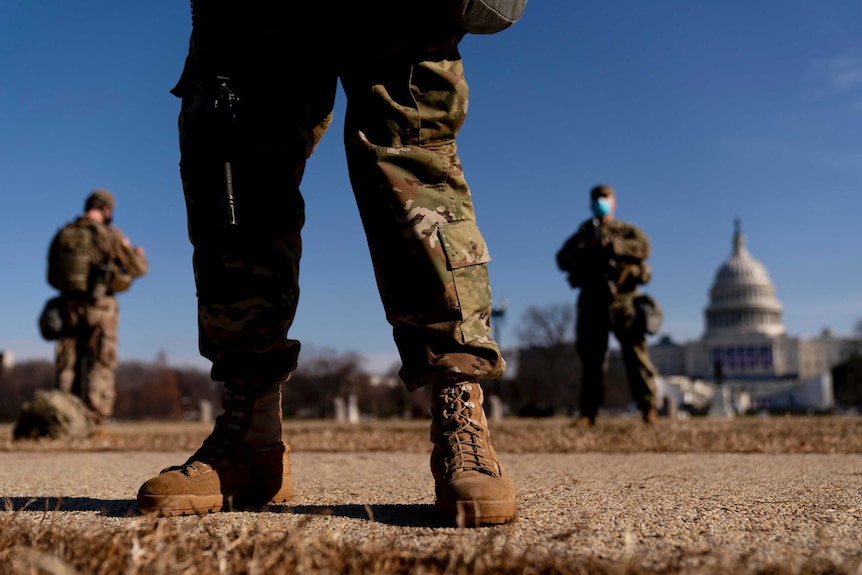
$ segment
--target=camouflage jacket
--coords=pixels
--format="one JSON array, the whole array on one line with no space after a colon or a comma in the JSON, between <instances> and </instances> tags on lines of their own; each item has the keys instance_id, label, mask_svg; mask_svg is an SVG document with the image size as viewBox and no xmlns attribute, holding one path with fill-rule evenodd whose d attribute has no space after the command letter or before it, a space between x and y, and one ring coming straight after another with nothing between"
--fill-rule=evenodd
<instances>
[{"instance_id":1,"label":"camouflage jacket","mask_svg":"<svg viewBox=\"0 0 862 575\"><path fill-rule=\"evenodd\" d=\"M638 285L648 283L651 277L651 269L644 260L650 255L650 244L646 235L634 225L615 220L603 225L596 225L597 220L587 220L580 227L576 233L567 240L556 256L557 264L560 270L568 273L569 284L574 288L580 288L582 292L613 295L634 293Z\"/></svg>"},{"instance_id":2,"label":"camouflage jacket","mask_svg":"<svg viewBox=\"0 0 862 575\"><path fill-rule=\"evenodd\" d=\"M110 232L113 249L109 267L113 273L112 284L109 289L110 292L121 292L127 290L133 279L138 278L146 274L148 270L148 260L142 251L135 249L131 242L118 228L111 226L106 226Z\"/></svg>"}]
</instances>

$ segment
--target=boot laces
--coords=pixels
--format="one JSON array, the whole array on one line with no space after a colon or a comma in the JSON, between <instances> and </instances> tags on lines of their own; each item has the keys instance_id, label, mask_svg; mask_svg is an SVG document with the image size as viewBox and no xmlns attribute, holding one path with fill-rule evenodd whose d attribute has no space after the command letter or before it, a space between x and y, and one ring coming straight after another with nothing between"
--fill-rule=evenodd
<instances>
[{"instance_id":1,"label":"boot laces","mask_svg":"<svg viewBox=\"0 0 862 575\"><path fill-rule=\"evenodd\" d=\"M444 440L442 445L445 455L444 464L447 476L459 471L475 471L493 476L499 475L496 462L489 450L487 431L473 415L476 403L470 400L471 384L459 384L446 389L442 395L443 403L439 428Z\"/></svg>"},{"instance_id":2,"label":"boot laces","mask_svg":"<svg viewBox=\"0 0 862 575\"><path fill-rule=\"evenodd\" d=\"M213 431L203 442L201 446L187 461L183 466L194 468L196 463L211 464L220 459L236 445L240 443L247 429L252 407L253 398L246 394L226 390L221 399L224 410L215 420Z\"/></svg>"}]
</instances>

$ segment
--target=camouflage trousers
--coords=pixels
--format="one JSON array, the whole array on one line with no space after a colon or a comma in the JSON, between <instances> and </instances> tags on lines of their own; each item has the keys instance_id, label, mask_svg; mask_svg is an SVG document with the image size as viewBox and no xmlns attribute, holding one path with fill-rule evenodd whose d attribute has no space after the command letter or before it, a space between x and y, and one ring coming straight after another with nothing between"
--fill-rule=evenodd
<instances>
[{"instance_id":1,"label":"camouflage trousers","mask_svg":"<svg viewBox=\"0 0 862 575\"><path fill-rule=\"evenodd\" d=\"M619 344L633 401L642 412L657 407L655 377L657 372L649 357L645 335L635 327L636 314L633 302L636 292L618 295L609 305L602 301L598 301L582 292L578 299L576 333L576 346L582 365L580 412L581 416L594 417L604 402L604 366L608 348L609 332L613 332Z\"/></svg>"},{"instance_id":2,"label":"camouflage trousers","mask_svg":"<svg viewBox=\"0 0 862 575\"><path fill-rule=\"evenodd\" d=\"M57 388L80 397L102 422L113 415L116 394L115 373L117 362L117 339L119 312L116 298L108 296L94 301L85 299L69 298L64 301L65 321L67 325L75 326L78 336L57 339L55 357L55 383Z\"/></svg>"},{"instance_id":3,"label":"camouflage trousers","mask_svg":"<svg viewBox=\"0 0 862 575\"><path fill-rule=\"evenodd\" d=\"M240 105L226 142L217 118L207 112L204 92L184 94L180 119L181 174L186 202L198 299L200 353L213 362L213 380L283 381L296 366L300 342L287 337L297 307L304 203L299 187L307 162L331 121L337 81L340 77L347 99L344 140L351 183L369 247L381 299L402 360L401 378L411 390L434 381L500 377L506 367L497 344L490 336L491 295L487 267L490 257L476 221L471 195L454 142L466 115L468 92L458 51L454 47L418 58L382 58L333 66L291 62L290 90L252 80L236 87ZM229 157L235 191L237 226L225 226L224 162Z\"/></svg>"}]
</instances>

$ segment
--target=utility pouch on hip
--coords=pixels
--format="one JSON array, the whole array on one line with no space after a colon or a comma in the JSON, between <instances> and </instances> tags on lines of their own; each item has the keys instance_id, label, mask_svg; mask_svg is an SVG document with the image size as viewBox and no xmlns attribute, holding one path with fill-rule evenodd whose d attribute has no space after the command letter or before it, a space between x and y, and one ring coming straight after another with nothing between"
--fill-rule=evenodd
<instances>
[{"instance_id":1,"label":"utility pouch on hip","mask_svg":"<svg viewBox=\"0 0 862 575\"><path fill-rule=\"evenodd\" d=\"M454 6L453 11L456 21L464 32L475 34L491 34L499 32L509 27L523 15L527 0L458 0Z\"/></svg>"},{"instance_id":2,"label":"utility pouch on hip","mask_svg":"<svg viewBox=\"0 0 862 575\"><path fill-rule=\"evenodd\" d=\"M636 316L636 324L641 333L652 335L657 334L661 326L663 319L663 311L660 305L656 302L654 298L647 294L640 294L633 300Z\"/></svg>"},{"instance_id":3,"label":"utility pouch on hip","mask_svg":"<svg viewBox=\"0 0 862 575\"><path fill-rule=\"evenodd\" d=\"M38 323L42 337L46 340L51 341L67 336L71 330L67 326L64 320L64 307L61 295L48 300L45 305L39 317Z\"/></svg>"}]
</instances>

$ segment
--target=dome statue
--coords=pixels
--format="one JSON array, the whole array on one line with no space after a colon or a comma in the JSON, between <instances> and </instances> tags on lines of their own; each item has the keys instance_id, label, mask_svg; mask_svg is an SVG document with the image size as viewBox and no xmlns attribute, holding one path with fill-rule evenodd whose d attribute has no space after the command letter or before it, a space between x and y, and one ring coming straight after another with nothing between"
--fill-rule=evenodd
<instances>
[{"instance_id":1,"label":"dome statue","mask_svg":"<svg viewBox=\"0 0 862 575\"><path fill-rule=\"evenodd\" d=\"M718 268L710 293L710 303L705 310L706 329L704 339L731 339L737 336L760 334L768 336L779 336L785 333L782 317L782 306L775 296L775 289L767 271L763 264L753 257L745 246L745 239L741 232L740 220L736 219L734 223L733 251L730 257Z\"/></svg>"}]
</instances>

